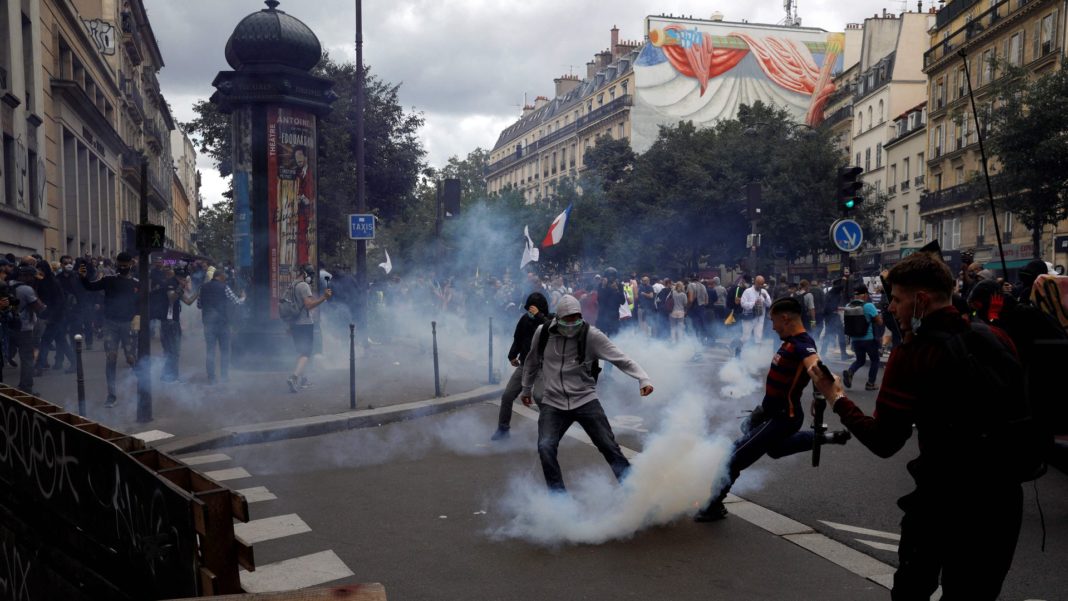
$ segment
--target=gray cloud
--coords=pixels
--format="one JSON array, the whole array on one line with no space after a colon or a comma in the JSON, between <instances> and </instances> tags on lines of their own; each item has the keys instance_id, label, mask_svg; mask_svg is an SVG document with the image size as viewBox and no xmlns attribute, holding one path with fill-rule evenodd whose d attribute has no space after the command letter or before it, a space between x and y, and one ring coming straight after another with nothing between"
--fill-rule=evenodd
<instances>
[{"instance_id":1,"label":"gray cloud","mask_svg":"<svg viewBox=\"0 0 1068 601\"><path fill-rule=\"evenodd\" d=\"M517 0L395 0L391 2L364 2L365 62L384 80L401 84L400 99L404 106L424 113L428 123L423 132L431 165L442 165L450 155L464 156L476 147L491 148L501 128L515 120L524 96L553 95L552 79L572 70L584 77L586 61L609 44L611 26L619 26L621 39L632 40L643 37L644 18L651 11L706 18L717 8L730 21L777 22L783 17L781 0L761 0L740 5L736 3L710 4L703 0L667 0L653 4L636 0L538 0L522 2ZM240 19L264 6L255 0L144 0L166 64L159 79L179 121L191 119L191 103L212 93L211 81L219 70L228 69L222 54L228 36ZM354 0L283 0L279 8L304 21L319 37L325 49L338 59L354 60ZM837 0L801 0L800 13L806 26L842 31L847 22L859 22L888 6L885 0L860 0L848 3ZM892 2L893 9L900 10L900 2Z\"/></svg>"}]
</instances>

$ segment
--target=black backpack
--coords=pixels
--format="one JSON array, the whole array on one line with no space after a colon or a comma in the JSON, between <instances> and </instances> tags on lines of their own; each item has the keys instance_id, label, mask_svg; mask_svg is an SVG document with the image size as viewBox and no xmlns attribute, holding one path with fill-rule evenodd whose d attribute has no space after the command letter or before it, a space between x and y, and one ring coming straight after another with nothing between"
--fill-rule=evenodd
<instances>
[{"instance_id":1,"label":"black backpack","mask_svg":"<svg viewBox=\"0 0 1068 601\"><path fill-rule=\"evenodd\" d=\"M590 327L588 323L584 322L576 336L578 340L578 351L576 359L577 363L581 364L585 362L586 345ZM538 337L537 344L539 355L543 357L548 340L547 329L550 324L548 323L542 326ZM590 363L589 374L596 383L602 370L598 359L595 359Z\"/></svg>"},{"instance_id":2,"label":"black backpack","mask_svg":"<svg viewBox=\"0 0 1068 601\"><path fill-rule=\"evenodd\" d=\"M1035 480L1046 472L1046 459L1053 444L1053 436L1041 422L1025 389L1024 369L1014 352L996 336L988 325L977 321L970 324L969 329L957 334L935 331L921 335L940 341L951 358L951 372L954 382L954 393L945 395L947 402L938 420L952 446L959 449L967 449L969 460L991 475L998 474L1011 481L1024 482Z\"/></svg>"},{"instance_id":3,"label":"black backpack","mask_svg":"<svg viewBox=\"0 0 1068 601\"><path fill-rule=\"evenodd\" d=\"M864 302L857 300L852 300L844 309L844 335L851 337L863 337L867 335L869 327L869 320L864 311Z\"/></svg>"}]
</instances>

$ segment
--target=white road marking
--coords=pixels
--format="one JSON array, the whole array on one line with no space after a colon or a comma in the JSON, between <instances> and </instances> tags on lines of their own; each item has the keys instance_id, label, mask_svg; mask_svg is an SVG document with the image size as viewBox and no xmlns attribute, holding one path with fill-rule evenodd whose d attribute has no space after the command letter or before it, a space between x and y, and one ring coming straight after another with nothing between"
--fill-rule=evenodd
<instances>
[{"instance_id":1,"label":"white road marking","mask_svg":"<svg viewBox=\"0 0 1068 601\"><path fill-rule=\"evenodd\" d=\"M249 488L236 490L236 492L243 495L248 503L253 503L274 500L278 498L264 486L258 486Z\"/></svg>"},{"instance_id":2,"label":"white road marking","mask_svg":"<svg viewBox=\"0 0 1068 601\"><path fill-rule=\"evenodd\" d=\"M230 468L205 472L206 476L220 482L250 477L252 475L243 468L239 467L234 468Z\"/></svg>"},{"instance_id":3,"label":"white road marking","mask_svg":"<svg viewBox=\"0 0 1068 601\"><path fill-rule=\"evenodd\" d=\"M254 520L244 523L235 523L234 528L236 535L249 544L255 544L260 542L312 531L310 527L296 514L286 514Z\"/></svg>"},{"instance_id":4,"label":"white road marking","mask_svg":"<svg viewBox=\"0 0 1068 601\"><path fill-rule=\"evenodd\" d=\"M895 552L898 550L898 545L866 540L857 538L856 541L874 548L888 551Z\"/></svg>"},{"instance_id":5,"label":"white road marking","mask_svg":"<svg viewBox=\"0 0 1068 601\"><path fill-rule=\"evenodd\" d=\"M257 567L255 572L240 571L241 586L249 593L279 592L321 585L333 581L353 576L354 574L332 550L322 552L264 565Z\"/></svg>"},{"instance_id":6,"label":"white road marking","mask_svg":"<svg viewBox=\"0 0 1068 601\"><path fill-rule=\"evenodd\" d=\"M744 498L728 495L727 502L731 502L731 513L784 539L798 545L843 568L888 589L892 587L895 568L861 552L814 531L810 528L776 512L748 501ZM537 422L539 413L521 405L515 405L513 412ZM592 443L582 430L573 427L568 430L566 435L592 445ZM621 445L622 452L629 460L637 455L637 452ZM876 536L891 534L875 531L866 531ZM499 405L499 401L488 401L489 404ZM742 511L736 512L736 507Z\"/></svg>"},{"instance_id":7,"label":"white road marking","mask_svg":"<svg viewBox=\"0 0 1068 601\"><path fill-rule=\"evenodd\" d=\"M178 456L177 458L182 461L187 465L194 466L227 461L231 459L228 455L219 453L214 454L192 455Z\"/></svg>"},{"instance_id":8,"label":"white road marking","mask_svg":"<svg viewBox=\"0 0 1068 601\"><path fill-rule=\"evenodd\" d=\"M165 439L173 437L175 435L159 430L151 430L143 432L132 434L132 436L141 440L147 443Z\"/></svg>"},{"instance_id":9,"label":"white road marking","mask_svg":"<svg viewBox=\"0 0 1068 601\"><path fill-rule=\"evenodd\" d=\"M900 535L892 533L836 523L823 520L818 520L822 523L834 529L859 534L887 539L896 541L900 541Z\"/></svg>"}]
</instances>

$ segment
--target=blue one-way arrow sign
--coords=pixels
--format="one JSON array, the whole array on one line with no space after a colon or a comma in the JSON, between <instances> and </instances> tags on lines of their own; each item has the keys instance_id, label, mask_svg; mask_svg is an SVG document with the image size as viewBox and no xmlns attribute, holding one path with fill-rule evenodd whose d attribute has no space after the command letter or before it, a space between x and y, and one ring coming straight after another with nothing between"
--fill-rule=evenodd
<instances>
[{"instance_id":1,"label":"blue one-way arrow sign","mask_svg":"<svg viewBox=\"0 0 1068 601\"><path fill-rule=\"evenodd\" d=\"M861 226L855 221L851 219L839 219L832 224L830 232L832 240L838 249L844 252L853 252L859 249L863 240L863 234Z\"/></svg>"},{"instance_id":2,"label":"blue one-way arrow sign","mask_svg":"<svg viewBox=\"0 0 1068 601\"><path fill-rule=\"evenodd\" d=\"M374 215L368 214L354 214L349 215L350 221L350 239L358 239L369 240L374 239L375 235L375 224Z\"/></svg>"}]
</instances>

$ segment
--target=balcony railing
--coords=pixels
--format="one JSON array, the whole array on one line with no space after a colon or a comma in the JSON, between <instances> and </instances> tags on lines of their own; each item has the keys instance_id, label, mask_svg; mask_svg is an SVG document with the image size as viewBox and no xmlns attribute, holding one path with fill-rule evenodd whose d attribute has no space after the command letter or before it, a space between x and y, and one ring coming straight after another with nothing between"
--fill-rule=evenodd
<instances>
[{"instance_id":1,"label":"balcony railing","mask_svg":"<svg viewBox=\"0 0 1068 601\"><path fill-rule=\"evenodd\" d=\"M909 235L906 233L899 235L898 240L901 242L905 242L909 239Z\"/></svg>"},{"instance_id":2,"label":"balcony railing","mask_svg":"<svg viewBox=\"0 0 1068 601\"><path fill-rule=\"evenodd\" d=\"M969 183L966 183L936 191L927 191L921 196L920 203L920 212L929 212L962 204L971 202L979 198L980 194L979 188Z\"/></svg>"},{"instance_id":3,"label":"balcony railing","mask_svg":"<svg viewBox=\"0 0 1068 601\"><path fill-rule=\"evenodd\" d=\"M912 236L914 241L923 239L923 232L921 231L915 231Z\"/></svg>"},{"instance_id":4,"label":"balcony railing","mask_svg":"<svg viewBox=\"0 0 1068 601\"><path fill-rule=\"evenodd\" d=\"M909 180L907 179L903 179L900 185L902 193L903 192L909 190L910 186Z\"/></svg>"},{"instance_id":5,"label":"balcony railing","mask_svg":"<svg viewBox=\"0 0 1068 601\"><path fill-rule=\"evenodd\" d=\"M916 176L914 179L914 184L918 187L924 184L925 178L925 176L921 174L921 175Z\"/></svg>"},{"instance_id":6,"label":"balcony railing","mask_svg":"<svg viewBox=\"0 0 1068 601\"><path fill-rule=\"evenodd\" d=\"M924 55L924 69L928 68L944 58L954 54L971 40L996 25L1011 13L1031 3L1029 0L1002 0L980 14L952 33L946 38L934 44ZM977 2L959 1L950 3L943 9L939 11L938 19L939 25L950 22L944 19L943 14L948 9L955 11L967 10Z\"/></svg>"},{"instance_id":7,"label":"balcony railing","mask_svg":"<svg viewBox=\"0 0 1068 601\"><path fill-rule=\"evenodd\" d=\"M821 123L822 126L828 127L832 127L846 119L852 117L853 111L853 105L848 105L838 109L829 115L825 115L824 119Z\"/></svg>"},{"instance_id":8,"label":"balcony railing","mask_svg":"<svg viewBox=\"0 0 1068 601\"><path fill-rule=\"evenodd\" d=\"M633 105L633 98L631 94L623 95L596 109L578 118L575 123L578 128L583 128L604 118Z\"/></svg>"},{"instance_id":9,"label":"balcony railing","mask_svg":"<svg viewBox=\"0 0 1068 601\"><path fill-rule=\"evenodd\" d=\"M144 60L141 51L142 38L134 15L127 11L122 13L121 17L122 33L122 41L132 61L136 64L140 64Z\"/></svg>"},{"instance_id":10,"label":"balcony railing","mask_svg":"<svg viewBox=\"0 0 1068 601\"><path fill-rule=\"evenodd\" d=\"M892 195L896 194L897 190L897 186L895 185L891 185L887 187L887 194Z\"/></svg>"}]
</instances>

